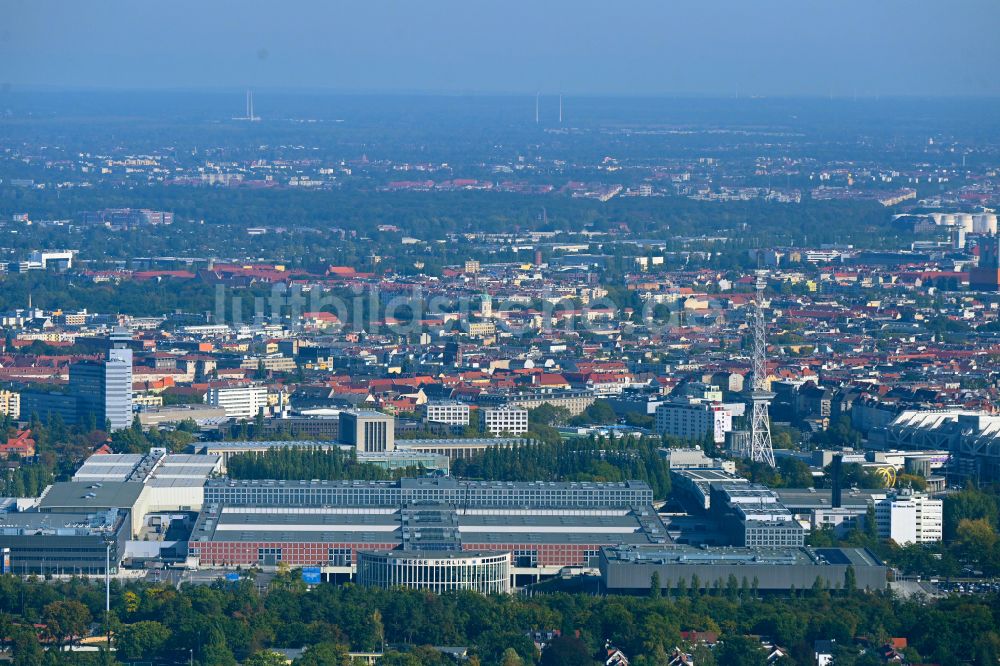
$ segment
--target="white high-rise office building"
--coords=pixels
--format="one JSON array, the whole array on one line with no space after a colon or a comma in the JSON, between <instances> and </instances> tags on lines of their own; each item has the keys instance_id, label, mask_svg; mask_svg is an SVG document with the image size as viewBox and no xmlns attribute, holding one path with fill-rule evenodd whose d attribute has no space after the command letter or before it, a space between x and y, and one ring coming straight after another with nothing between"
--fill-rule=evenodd
<instances>
[{"instance_id":1,"label":"white high-rise office building","mask_svg":"<svg viewBox=\"0 0 1000 666\"><path fill-rule=\"evenodd\" d=\"M112 335L111 346L105 366L105 382L104 391L105 419L111 423L113 430L128 427L133 419L133 384L132 375L133 355L131 349L126 341L130 338L127 333L117 332Z\"/></svg>"},{"instance_id":2,"label":"white high-rise office building","mask_svg":"<svg viewBox=\"0 0 1000 666\"><path fill-rule=\"evenodd\" d=\"M117 329L111 335L109 350L104 361L85 361L71 365L69 372L69 394L75 397L78 416L74 422L84 423L89 416L93 416L95 426L101 428L110 423L110 430L119 430L130 426L133 418L132 403L132 351L129 344L131 337L128 331Z\"/></svg>"},{"instance_id":3,"label":"white high-rise office building","mask_svg":"<svg viewBox=\"0 0 1000 666\"><path fill-rule=\"evenodd\" d=\"M655 429L658 434L693 440L700 440L710 433L715 443L725 443L725 436L732 428L732 411L721 403L694 399L665 402L657 406L655 414Z\"/></svg>"},{"instance_id":4,"label":"white high-rise office building","mask_svg":"<svg viewBox=\"0 0 1000 666\"><path fill-rule=\"evenodd\" d=\"M259 414L261 410L267 408L267 389L263 386L234 386L214 387L209 389L205 397L205 402L210 405L224 409L228 418L252 420Z\"/></svg>"},{"instance_id":5,"label":"white high-rise office building","mask_svg":"<svg viewBox=\"0 0 1000 666\"><path fill-rule=\"evenodd\" d=\"M931 498L925 494L908 489L902 489L897 491L891 491L884 499L875 501L875 511L878 536L882 538L889 538L900 544L940 542L943 536L943 504L941 500Z\"/></svg>"}]
</instances>

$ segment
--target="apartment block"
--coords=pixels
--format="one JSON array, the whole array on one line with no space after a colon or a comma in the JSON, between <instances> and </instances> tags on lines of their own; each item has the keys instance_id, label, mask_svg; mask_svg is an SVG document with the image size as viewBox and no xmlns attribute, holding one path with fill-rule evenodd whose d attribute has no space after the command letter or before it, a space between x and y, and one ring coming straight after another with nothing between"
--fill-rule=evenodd
<instances>
[{"instance_id":1,"label":"apartment block","mask_svg":"<svg viewBox=\"0 0 1000 666\"><path fill-rule=\"evenodd\" d=\"M485 408L481 410L483 427L486 432L495 435L506 433L517 435L527 432L528 428L528 409L513 407L502 407L500 408Z\"/></svg>"}]
</instances>

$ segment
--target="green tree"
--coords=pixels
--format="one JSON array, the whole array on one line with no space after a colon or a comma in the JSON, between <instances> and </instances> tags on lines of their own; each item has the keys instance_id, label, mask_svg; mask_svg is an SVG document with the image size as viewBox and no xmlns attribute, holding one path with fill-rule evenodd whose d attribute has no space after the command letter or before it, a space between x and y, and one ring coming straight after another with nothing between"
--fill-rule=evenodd
<instances>
[{"instance_id":1,"label":"green tree","mask_svg":"<svg viewBox=\"0 0 1000 666\"><path fill-rule=\"evenodd\" d=\"M548 403L544 403L538 407L529 411L529 424L533 425L537 424L551 427L563 425L569 420L569 412L566 408L560 407L556 407Z\"/></svg>"},{"instance_id":2,"label":"green tree","mask_svg":"<svg viewBox=\"0 0 1000 666\"><path fill-rule=\"evenodd\" d=\"M86 605L74 600L53 601L44 607L43 620L46 626L46 631L57 645L61 647L70 644L76 639L84 636L92 620L92 616Z\"/></svg>"},{"instance_id":3,"label":"green tree","mask_svg":"<svg viewBox=\"0 0 1000 666\"><path fill-rule=\"evenodd\" d=\"M962 519L958 524L956 536L956 546L960 553L970 560L977 560L991 554L997 544L998 539L995 527L985 519Z\"/></svg>"},{"instance_id":4,"label":"green tree","mask_svg":"<svg viewBox=\"0 0 1000 666\"><path fill-rule=\"evenodd\" d=\"M877 522L875 508L873 503L869 502L866 511L863 528L865 537L871 541L875 541L878 537Z\"/></svg>"},{"instance_id":5,"label":"green tree","mask_svg":"<svg viewBox=\"0 0 1000 666\"><path fill-rule=\"evenodd\" d=\"M416 655L410 652L388 651L379 660L379 664L387 666L423 666L423 661Z\"/></svg>"},{"instance_id":6,"label":"green tree","mask_svg":"<svg viewBox=\"0 0 1000 666\"><path fill-rule=\"evenodd\" d=\"M856 572L853 565L848 565L845 571L844 590L848 593L853 593L857 587L857 581Z\"/></svg>"},{"instance_id":7,"label":"green tree","mask_svg":"<svg viewBox=\"0 0 1000 666\"><path fill-rule=\"evenodd\" d=\"M586 666L595 663L585 643L574 635L562 635L552 640L542 652L540 666Z\"/></svg>"},{"instance_id":8,"label":"green tree","mask_svg":"<svg viewBox=\"0 0 1000 666\"><path fill-rule=\"evenodd\" d=\"M524 661L514 648L507 648L502 655L501 666L524 666Z\"/></svg>"},{"instance_id":9,"label":"green tree","mask_svg":"<svg viewBox=\"0 0 1000 666\"><path fill-rule=\"evenodd\" d=\"M255 653L249 657L243 662L244 666L284 666L287 662L286 658L279 653L268 650L263 650Z\"/></svg>"},{"instance_id":10,"label":"green tree","mask_svg":"<svg viewBox=\"0 0 1000 666\"><path fill-rule=\"evenodd\" d=\"M767 666L767 654L758 640L746 636L736 635L727 637L716 647L716 661L727 666Z\"/></svg>"},{"instance_id":11,"label":"green tree","mask_svg":"<svg viewBox=\"0 0 1000 666\"><path fill-rule=\"evenodd\" d=\"M817 444L832 448L849 446L854 447L860 445L862 438L862 434L853 428L849 416L842 416L835 420L825 432L817 433L813 435L813 441Z\"/></svg>"},{"instance_id":12,"label":"green tree","mask_svg":"<svg viewBox=\"0 0 1000 666\"><path fill-rule=\"evenodd\" d=\"M115 646L120 657L127 660L154 659L169 639L171 634L170 630L158 621L141 621L133 624L127 624L121 627L115 638Z\"/></svg>"},{"instance_id":13,"label":"green tree","mask_svg":"<svg viewBox=\"0 0 1000 666\"><path fill-rule=\"evenodd\" d=\"M897 476L896 483L896 488L902 488L911 487L916 490L921 492L926 491L928 485L926 480L923 476L903 473L902 473Z\"/></svg>"},{"instance_id":14,"label":"green tree","mask_svg":"<svg viewBox=\"0 0 1000 666\"><path fill-rule=\"evenodd\" d=\"M14 666L36 666L43 663L45 653L38 639L36 632L28 627L17 627L11 634L11 641Z\"/></svg>"},{"instance_id":15,"label":"green tree","mask_svg":"<svg viewBox=\"0 0 1000 666\"><path fill-rule=\"evenodd\" d=\"M301 657L295 661L295 666L348 666L351 660L348 655L348 651L345 646L331 642L321 642L307 648Z\"/></svg>"},{"instance_id":16,"label":"green tree","mask_svg":"<svg viewBox=\"0 0 1000 666\"><path fill-rule=\"evenodd\" d=\"M778 469L785 487L796 488L808 488L813 487L814 483L813 477L808 465L799 459L790 457L783 457L778 465Z\"/></svg>"},{"instance_id":17,"label":"green tree","mask_svg":"<svg viewBox=\"0 0 1000 666\"><path fill-rule=\"evenodd\" d=\"M735 574L731 574L727 577L726 586L726 596L731 599L735 599L738 595L739 591L739 582Z\"/></svg>"},{"instance_id":18,"label":"green tree","mask_svg":"<svg viewBox=\"0 0 1000 666\"><path fill-rule=\"evenodd\" d=\"M223 642L213 642L205 647L202 653L198 658L199 663L205 666L236 666L236 661L231 649Z\"/></svg>"},{"instance_id":19,"label":"green tree","mask_svg":"<svg viewBox=\"0 0 1000 666\"><path fill-rule=\"evenodd\" d=\"M591 424L602 425L614 424L617 423L617 416L610 404L605 400L597 400L586 408L584 412L569 420L572 425L587 425ZM552 422L545 425L554 425Z\"/></svg>"},{"instance_id":20,"label":"green tree","mask_svg":"<svg viewBox=\"0 0 1000 666\"><path fill-rule=\"evenodd\" d=\"M977 666L996 665L1000 660L1000 633L994 630L985 633L975 639L974 646L974 662Z\"/></svg>"},{"instance_id":21,"label":"green tree","mask_svg":"<svg viewBox=\"0 0 1000 666\"><path fill-rule=\"evenodd\" d=\"M956 536L959 523L965 519L975 520L982 519L995 526L998 521L998 505L997 496L982 491L971 484L959 492L946 496L943 501L943 530L945 540L953 540Z\"/></svg>"},{"instance_id":22,"label":"green tree","mask_svg":"<svg viewBox=\"0 0 1000 666\"><path fill-rule=\"evenodd\" d=\"M694 658L694 663L698 666L716 666L717 662L714 651L709 647L705 645L699 645L694 647L691 653Z\"/></svg>"}]
</instances>

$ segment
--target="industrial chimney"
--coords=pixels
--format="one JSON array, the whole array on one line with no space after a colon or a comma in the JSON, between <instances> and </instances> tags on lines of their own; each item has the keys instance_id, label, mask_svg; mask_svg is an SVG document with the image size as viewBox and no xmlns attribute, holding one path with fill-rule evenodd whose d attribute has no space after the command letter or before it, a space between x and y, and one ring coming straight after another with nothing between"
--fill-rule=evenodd
<instances>
[{"instance_id":1,"label":"industrial chimney","mask_svg":"<svg viewBox=\"0 0 1000 666\"><path fill-rule=\"evenodd\" d=\"M833 456L832 463L832 489L831 504L833 508L840 508L842 504L841 490L842 480L842 465L843 455L838 453Z\"/></svg>"}]
</instances>

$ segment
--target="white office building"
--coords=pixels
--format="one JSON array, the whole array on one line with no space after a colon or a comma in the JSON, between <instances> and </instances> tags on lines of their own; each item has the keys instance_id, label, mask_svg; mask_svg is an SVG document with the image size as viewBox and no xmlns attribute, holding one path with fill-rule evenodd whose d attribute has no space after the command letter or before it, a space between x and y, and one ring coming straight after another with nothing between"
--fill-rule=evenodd
<instances>
[{"instance_id":1,"label":"white office building","mask_svg":"<svg viewBox=\"0 0 1000 666\"><path fill-rule=\"evenodd\" d=\"M218 387L209 389L205 398L205 402L214 407L222 408L225 412L227 418L252 420L259 414L262 409L267 410L267 390L265 386L242 386Z\"/></svg>"},{"instance_id":2,"label":"white office building","mask_svg":"<svg viewBox=\"0 0 1000 666\"><path fill-rule=\"evenodd\" d=\"M423 405L424 421L431 423L441 423L450 425L463 426L469 425L470 419L470 408L468 404L455 401L429 402Z\"/></svg>"},{"instance_id":3,"label":"white office building","mask_svg":"<svg viewBox=\"0 0 1000 666\"><path fill-rule=\"evenodd\" d=\"M890 538L898 544L923 543L938 542L942 540L943 530L943 504L941 500L932 499L925 494L906 489L889 492L885 498L875 502L875 511L878 536L882 538Z\"/></svg>"},{"instance_id":4,"label":"white office building","mask_svg":"<svg viewBox=\"0 0 1000 666\"><path fill-rule=\"evenodd\" d=\"M45 270L53 266L63 269L67 269L72 268L73 258L77 251L73 250L36 250L30 254L28 262L31 268L38 268Z\"/></svg>"},{"instance_id":5,"label":"white office building","mask_svg":"<svg viewBox=\"0 0 1000 666\"><path fill-rule=\"evenodd\" d=\"M506 433L513 435L519 435L528 431L528 410L523 408L508 406L496 408L483 408L481 411L483 428L490 434L495 435Z\"/></svg>"},{"instance_id":6,"label":"white office building","mask_svg":"<svg viewBox=\"0 0 1000 666\"><path fill-rule=\"evenodd\" d=\"M662 402L655 410L655 427L658 434L693 440L701 440L710 432L715 443L724 443L726 433L732 430L732 411L723 404L716 402L693 399L693 400Z\"/></svg>"}]
</instances>

